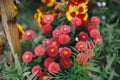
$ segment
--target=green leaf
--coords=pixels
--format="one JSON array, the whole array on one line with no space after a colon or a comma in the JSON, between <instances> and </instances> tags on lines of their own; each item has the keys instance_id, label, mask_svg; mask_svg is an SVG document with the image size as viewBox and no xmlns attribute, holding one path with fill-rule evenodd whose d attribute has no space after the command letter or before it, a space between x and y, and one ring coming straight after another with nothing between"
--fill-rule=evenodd
<instances>
[{"instance_id":1,"label":"green leaf","mask_svg":"<svg viewBox=\"0 0 120 80\"><path fill-rule=\"evenodd\" d=\"M29 80L33 80L33 79L36 75L38 72L37 70L36 72L31 75L26 79Z\"/></svg>"}]
</instances>

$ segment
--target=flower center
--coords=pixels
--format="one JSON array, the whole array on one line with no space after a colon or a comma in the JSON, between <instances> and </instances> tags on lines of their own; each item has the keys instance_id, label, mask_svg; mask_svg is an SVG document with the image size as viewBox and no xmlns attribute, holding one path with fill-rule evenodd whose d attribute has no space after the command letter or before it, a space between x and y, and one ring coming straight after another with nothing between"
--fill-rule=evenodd
<instances>
[{"instance_id":1,"label":"flower center","mask_svg":"<svg viewBox=\"0 0 120 80\"><path fill-rule=\"evenodd\" d=\"M67 55L68 53L68 51L64 51L64 53L62 54Z\"/></svg>"},{"instance_id":2,"label":"flower center","mask_svg":"<svg viewBox=\"0 0 120 80\"><path fill-rule=\"evenodd\" d=\"M54 52L54 49L51 49L51 52Z\"/></svg>"},{"instance_id":3,"label":"flower center","mask_svg":"<svg viewBox=\"0 0 120 80\"><path fill-rule=\"evenodd\" d=\"M80 48L84 47L82 46L84 45L80 45Z\"/></svg>"},{"instance_id":4,"label":"flower center","mask_svg":"<svg viewBox=\"0 0 120 80\"><path fill-rule=\"evenodd\" d=\"M29 57L29 55L27 55L24 57L28 59Z\"/></svg>"},{"instance_id":5,"label":"flower center","mask_svg":"<svg viewBox=\"0 0 120 80\"><path fill-rule=\"evenodd\" d=\"M51 18L49 17L47 18L48 22Z\"/></svg>"},{"instance_id":6,"label":"flower center","mask_svg":"<svg viewBox=\"0 0 120 80\"><path fill-rule=\"evenodd\" d=\"M32 34L29 32L27 32L27 36L30 36Z\"/></svg>"}]
</instances>

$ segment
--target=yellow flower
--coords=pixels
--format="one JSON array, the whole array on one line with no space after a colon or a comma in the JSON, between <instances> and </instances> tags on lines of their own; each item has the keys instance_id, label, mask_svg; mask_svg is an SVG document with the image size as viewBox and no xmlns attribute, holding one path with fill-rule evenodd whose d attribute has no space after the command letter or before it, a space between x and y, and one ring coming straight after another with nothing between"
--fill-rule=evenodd
<instances>
[{"instance_id":1,"label":"yellow flower","mask_svg":"<svg viewBox=\"0 0 120 80\"><path fill-rule=\"evenodd\" d=\"M24 36L24 31L22 25L21 25L17 23L17 25L19 36L19 40L22 41L22 39Z\"/></svg>"},{"instance_id":2,"label":"yellow flower","mask_svg":"<svg viewBox=\"0 0 120 80\"><path fill-rule=\"evenodd\" d=\"M73 1L69 0L68 1L66 8L66 16L69 22L70 21L71 21L73 17L77 17L81 19L82 20L86 20L88 17L87 10L88 12L88 7L87 6L88 0L71 0Z\"/></svg>"},{"instance_id":3,"label":"yellow flower","mask_svg":"<svg viewBox=\"0 0 120 80\"><path fill-rule=\"evenodd\" d=\"M42 0L40 1L46 5L46 6L51 7L55 5L53 4L57 1L55 0Z\"/></svg>"}]
</instances>

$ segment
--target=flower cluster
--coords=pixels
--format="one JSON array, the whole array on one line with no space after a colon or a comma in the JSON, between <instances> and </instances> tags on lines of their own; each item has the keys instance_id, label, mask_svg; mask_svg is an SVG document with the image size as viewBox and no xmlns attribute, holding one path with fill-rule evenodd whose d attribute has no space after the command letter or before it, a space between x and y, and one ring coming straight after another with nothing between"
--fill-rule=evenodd
<instances>
[{"instance_id":1,"label":"flower cluster","mask_svg":"<svg viewBox=\"0 0 120 80\"><path fill-rule=\"evenodd\" d=\"M24 52L22 56L22 60L27 63L31 63L32 62L34 58L41 58L40 64L36 64L31 70L32 73L35 73L37 70L37 72L36 76L39 77L39 80L47 79L51 79L50 75L53 75L58 73L61 71L63 71L73 67L72 65L74 65L74 61L83 66L87 65L88 62L92 59L94 59L95 55L94 49L95 45L99 45L102 44L102 38L100 34L100 32L97 28L97 27L100 23L100 19L96 16L93 16L89 19L91 20L86 20L87 18L87 13L88 7L87 9L88 0L80 0L82 1L76 0L68 0L67 6L66 15L65 17L68 19L69 23L67 24L63 24L56 26L58 27L54 29L52 23L55 22L55 18L58 18L52 15L54 14L43 14L42 9L39 8L38 12L39 13L35 14L35 18L40 22L42 28L43 33L50 33L51 35L51 37L43 39L42 44L38 44L34 49L33 52L28 51ZM24 34L24 38L27 40L34 38L34 32L31 30L27 30ZM75 59L77 60L72 60Z\"/></svg>"}]
</instances>

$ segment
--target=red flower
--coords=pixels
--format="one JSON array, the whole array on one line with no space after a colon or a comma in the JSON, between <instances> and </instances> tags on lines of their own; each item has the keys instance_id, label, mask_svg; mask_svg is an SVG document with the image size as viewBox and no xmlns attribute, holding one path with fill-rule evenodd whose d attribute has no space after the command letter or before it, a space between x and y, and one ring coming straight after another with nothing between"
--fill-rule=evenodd
<instances>
[{"instance_id":1,"label":"red flower","mask_svg":"<svg viewBox=\"0 0 120 80\"><path fill-rule=\"evenodd\" d=\"M50 41L50 45L54 45L59 47L60 44L57 38L51 38Z\"/></svg>"},{"instance_id":2,"label":"red flower","mask_svg":"<svg viewBox=\"0 0 120 80\"><path fill-rule=\"evenodd\" d=\"M60 63L63 68L70 68L71 64L72 64L72 60L69 58L61 58Z\"/></svg>"},{"instance_id":3,"label":"red flower","mask_svg":"<svg viewBox=\"0 0 120 80\"><path fill-rule=\"evenodd\" d=\"M49 64L48 71L53 74L56 73L58 73L60 71L60 67L58 63L53 62Z\"/></svg>"},{"instance_id":4,"label":"red flower","mask_svg":"<svg viewBox=\"0 0 120 80\"><path fill-rule=\"evenodd\" d=\"M88 42L88 46L91 50L92 48L93 50L94 46L93 42Z\"/></svg>"},{"instance_id":5,"label":"red flower","mask_svg":"<svg viewBox=\"0 0 120 80\"><path fill-rule=\"evenodd\" d=\"M89 32L94 29L97 29L96 26L91 25L93 26L89 25L88 28L88 32Z\"/></svg>"},{"instance_id":6,"label":"red flower","mask_svg":"<svg viewBox=\"0 0 120 80\"><path fill-rule=\"evenodd\" d=\"M87 41L88 40L88 36L87 33L83 32L80 32L78 36L79 40L83 41Z\"/></svg>"},{"instance_id":7,"label":"red flower","mask_svg":"<svg viewBox=\"0 0 120 80\"><path fill-rule=\"evenodd\" d=\"M93 59L95 56L95 52L94 54L93 50L89 49L86 51L86 53L89 59Z\"/></svg>"},{"instance_id":8,"label":"red flower","mask_svg":"<svg viewBox=\"0 0 120 80\"><path fill-rule=\"evenodd\" d=\"M60 56L60 57L65 58L69 58L71 55L71 49L70 48L64 47L65 48L59 48Z\"/></svg>"},{"instance_id":9,"label":"red flower","mask_svg":"<svg viewBox=\"0 0 120 80\"><path fill-rule=\"evenodd\" d=\"M88 62L88 58L86 53L79 53L76 57L77 62L80 64L84 65Z\"/></svg>"},{"instance_id":10,"label":"red flower","mask_svg":"<svg viewBox=\"0 0 120 80\"><path fill-rule=\"evenodd\" d=\"M49 64L55 61L54 60L54 59L49 57L45 59L44 64L45 67L48 68Z\"/></svg>"},{"instance_id":11,"label":"red flower","mask_svg":"<svg viewBox=\"0 0 120 80\"><path fill-rule=\"evenodd\" d=\"M50 40L48 39L44 39L43 41L43 45L46 46L48 46L50 44Z\"/></svg>"},{"instance_id":12,"label":"red flower","mask_svg":"<svg viewBox=\"0 0 120 80\"><path fill-rule=\"evenodd\" d=\"M54 18L54 16L49 14L47 15L45 15L42 20L43 22L43 23L47 24L51 24L53 22Z\"/></svg>"},{"instance_id":13,"label":"red flower","mask_svg":"<svg viewBox=\"0 0 120 80\"><path fill-rule=\"evenodd\" d=\"M28 40L34 37L34 32L31 30L27 30L26 32L25 30L24 37L24 38Z\"/></svg>"},{"instance_id":14,"label":"red flower","mask_svg":"<svg viewBox=\"0 0 120 80\"><path fill-rule=\"evenodd\" d=\"M87 47L86 43L82 41L80 41L76 43L75 48L80 51L85 51Z\"/></svg>"},{"instance_id":15,"label":"red flower","mask_svg":"<svg viewBox=\"0 0 120 80\"><path fill-rule=\"evenodd\" d=\"M47 25L44 25L42 29L43 33L47 33L46 34L51 32L52 30L52 26L49 24L45 24Z\"/></svg>"},{"instance_id":16,"label":"red flower","mask_svg":"<svg viewBox=\"0 0 120 80\"><path fill-rule=\"evenodd\" d=\"M38 78L42 73L42 68L39 66L34 66L32 69L32 73L36 73L34 72L38 71L36 75Z\"/></svg>"},{"instance_id":17,"label":"red flower","mask_svg":"<svg viewBox=\"0 0 120 80\"><path fill-rule=\"evenodd\" d=\"M33 56L32 52L28 51L26 51L22 56L22 60L25 62L31 62L33 58Z\"/></svg>"},{"instance_id":18,"label":"red flower","mask_svg":"<svg viewBox=\"0 0 120 80\"><path fill-rule=\"evenodd\" d=\"M59 36L59 40L60 44L65 44L69 43L70 39L70 36L66 34L67 35L61 35Z\"/></svg>"},{"instance_id":19,"label":"red flower","mask_svg":"<svg viewBox=\"0 0 120 80\"><path fill-rule=\"evenodd\" d=\"M73 17L75 18L72 18L71 24L76 27L80 26L82 23L81 19L77 17Z\"/></svg>"},{"instance_id":20,"label":"red flower","mask_svg":"<svg viewBox=\"0 0 120 80\"><path fill-rule=\"evenodd\" d=\"M53 45L50 45L49 47L48 45L47 52L50 57L55 57L57 55L58 51L58 47Z\"/></svg>"},{"instance_id":21,"label":"red flower","mask_svg":"<svg viewBox=\"0 0 120 80\"><path fill-rule=\"evenodd\" d=\"M99 37L95 39L94 38L94 43L99 45L102 44L103 40L101 36Z\"/></svg>"},{"instance_id":22,"label":"red flower","mask_svg":"<svg viewBox=\"0 0 120 80\"><path fill-rule=\"evenodd\" d=\"M48 72L42 72L42 73L39 78L39 80L50 80L50 78Z\"/></svg>"},{"instance_id":23,"label":"red flower","mask_svg":"<svg viewBox=\"0 0 120 80\"><path fill-rule=\"evenodd\" d=\"M100 19L96 16L92 16L90 20L93 25L99 25L100 23Z\"/></svg>"},{"instance_id":24,"label":"red flower","mask_svg":"<svg viewBox=\"0 0 120 80\"><path fill-rule=\"evenodd\" d=\"M53 31L52 36L56 38L58 38L61 34L60 30L57 29Z\"/></svg>"},{"instance_id":25,"label":"red flower","mask_svg":"<svg viewBox=\"0 0 120 80\"><path fill-rule=\"evenodd\" d=\"M87 20L83 20L81 26L86 27L87 29L89 22Z\"/></svg>"},{"instance_id":26,"label":"red flower","mask_svg":"<svg viewBox=\"0 0 120 80\"><path fill-rule=\"evenodd\" d=\"M90 35L92 38L96 38L100 37L100 32L96 29L94 29L90 31Z\"/></svg>"},{"instance_id":27,"label":"red flower","mask_svg":"<svg viewBox=\"0 0 120 80\"><path fill-rule=\"evenodd\" d=\"M38 46L34 49L35 54L38 56L43 56L45 54L46 50L43 46L40 45Z\"/></svg>"},{"instance_id":28,"label":"red flower","mask_svg":"<svg viewBox=\"0 0 120 80\"><path fill-rule=\"evenodd\" d=\"M62 25L60 28L60 32L63 34L67 34L68 33L71 31L70 26L66 25Z\"/></svg>"}]
</instances>

